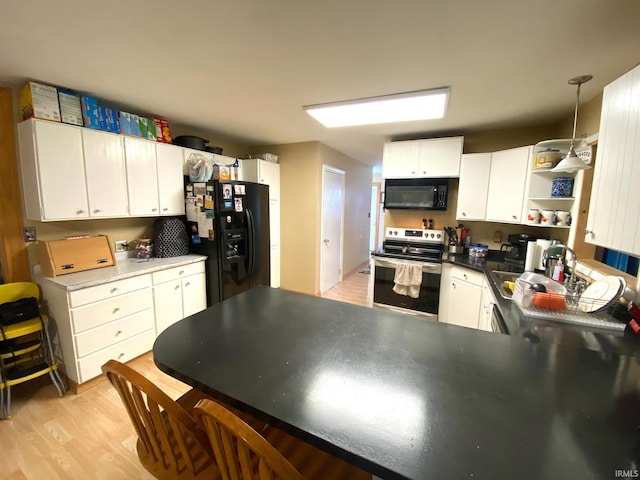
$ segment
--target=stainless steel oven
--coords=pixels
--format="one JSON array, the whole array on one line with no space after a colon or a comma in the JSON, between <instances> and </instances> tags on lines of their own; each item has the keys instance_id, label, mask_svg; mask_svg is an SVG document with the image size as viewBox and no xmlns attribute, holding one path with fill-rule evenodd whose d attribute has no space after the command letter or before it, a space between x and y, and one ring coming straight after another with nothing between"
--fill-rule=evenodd
<instances>
[{"instance_id":1,"label":"stainless steel oven","mask_svg":"<svg viewBox=\"0 0 640 480\"><path fill-rule=\"evenodd\" d=\"M383 246L379 251L372 253L372 277L371 281L372 301L373 305L422 316L437 321L442 266L441 262L444 242L444 232L436 230L421 230L398 228L388 228ZM418 265L422 273L419 289L416 298L409 295L398 294L394 289L397 266L403 264Z\"/></svg>"}]
</instances>

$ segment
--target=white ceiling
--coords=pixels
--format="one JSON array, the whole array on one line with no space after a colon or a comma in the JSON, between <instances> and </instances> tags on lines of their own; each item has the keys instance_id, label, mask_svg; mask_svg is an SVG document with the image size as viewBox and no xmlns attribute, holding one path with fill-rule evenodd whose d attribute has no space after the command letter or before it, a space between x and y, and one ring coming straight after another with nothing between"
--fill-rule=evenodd
<instances>
[{"instance_id":1,"label":"white ceiling","mask_svg":"<svg viewBox=\"0 0 640 480\"><path fill-rule=\"evenodd\" d=\"M604 86L640 62L640 0L449 0L234 0L148 1L40 0L2 2L0 21L0 82L19 86L28 78L72 88L126 106L135 112L158 114L173 122L206 130L242 143L262 145L318 140L364 163L375 164L381 160L383 142L393 139L425 137L487 129L550 124L572 114L576 88L567 84L568 78L589 73L595 78L583 86L581 100L587 101L601 91ZM301 109L305 105L431 88L448 86L452 87L446 119L327 130Z\"/></svg>"}]
</instances>

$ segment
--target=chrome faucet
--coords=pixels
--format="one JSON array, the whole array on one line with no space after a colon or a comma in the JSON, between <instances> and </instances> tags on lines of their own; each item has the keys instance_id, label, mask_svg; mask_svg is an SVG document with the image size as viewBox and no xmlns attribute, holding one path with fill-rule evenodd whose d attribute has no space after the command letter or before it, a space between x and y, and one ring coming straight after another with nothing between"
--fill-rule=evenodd
<instances>
[{"instance_id":1,"label":"chrome faucet","mask_svg":"<svg viewBox=\"0 0 640 480\"><path fill-rule=\"evenodd\" d=\"M550 256L550 251L560 251L561 258L566 262L566 258L567 252L570 256L570 261L571 261L569 281L568 282L570 286L575 285L576 281L576 276L577 256L573 250L566 245L559 243L554 243L544 252L543 257L543 264L545 267Z\"/></svg>"}]
</instances>

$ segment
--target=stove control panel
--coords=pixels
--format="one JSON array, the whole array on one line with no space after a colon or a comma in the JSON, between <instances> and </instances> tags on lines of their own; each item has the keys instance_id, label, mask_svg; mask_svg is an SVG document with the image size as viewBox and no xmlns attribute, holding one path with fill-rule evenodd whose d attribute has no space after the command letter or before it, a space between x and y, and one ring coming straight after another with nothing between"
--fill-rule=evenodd
<instances>
[{"instance_id":1,"label":"stove control panel","mask_svg":"<svg viewBox=\"0 0 640 480\"><path fill-rule=\"evenodd\" d=\"M444 230L409 229L393 227L388 227L386 235L386 239L395 239L431 243L444 243Z\"/></svg>"}]
</instances>

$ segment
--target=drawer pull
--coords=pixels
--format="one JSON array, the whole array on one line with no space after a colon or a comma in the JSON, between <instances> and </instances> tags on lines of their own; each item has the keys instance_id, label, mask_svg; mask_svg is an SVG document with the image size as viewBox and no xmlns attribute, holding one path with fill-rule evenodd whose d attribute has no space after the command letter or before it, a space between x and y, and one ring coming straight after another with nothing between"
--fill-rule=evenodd
<instances>
[{"instance_id":1,"label":"drawer pull","mask_svg":"<svg viewBox=\"0 0 640 480\"><path fill-rule=\"evenodd\" d=\"M110 291L111 294L112 292L112 294L116 292L118 289L117 287L113 287Z\"/></svg>"},{"instance_id":2,"label":"drawer pull","mask_svg":"<svg viewBox=\"0 0 640 480\"><path fill-rule=\"evenodd\" d=\"M176 289L176 291L180 289L180 285L176 285L174 288L175 291Z\"/></svg>"},{"instance_id":3,"label":"drawer pull","mask_svg":"<svg viewBox=\"0 0 640 480\"><path fill-rule=\"evenodd\" d=\"M180 270L182 271L179 271L179 275L183 275L184 274L184 270Z\"/></svg>"},{"instance_id":4,"label":"drawer pull","mask_svg":"<svg viewBox=\"0 0 640 480\"><path fill-rule=\"evenodd\" d=\"M464 279L467 280L468 279L467 274L463 274Z\"/></svg>"},{"instance_id":5,"label":"drawer pull","mask_svg":"<svg viewBox=\"0 0 640 480\"><path fill-rule=\"evenodd\" d=\"M185 287L188 287L190 284L190 282L186 282L185 285Z\"/></svg>"},{"instance_id":6,"label":"drawer pull","mask_svg":"<svg viewBox=\"0 0 640 480\"><path fill-rule=\"evenodd\" d=\"M113 312L114 314L118 312L119 310L120 312L120 307L117 307L113 309Z\"/></svg>"},{"instance_id":7,"label":"drawer pull","mask_svg":"<svg viewBox=\"0 0 640 480\"><path fill-rule=\"evenodd\" d=\"M123 332L122 330L118 330L115 334L115 336L118 336L122 334Z\"/></svg>"},{"instance_id":8,"label":"drawer pull","mask_svg":"<svg viewBox=\"0 0 640 480\"><path fill-rule=\"evenodd\" d=\"M122 352L118 355L118 359L120 359L124 357L126 355L124 354L126 353Z\"/></svg>"}]
</instances>

